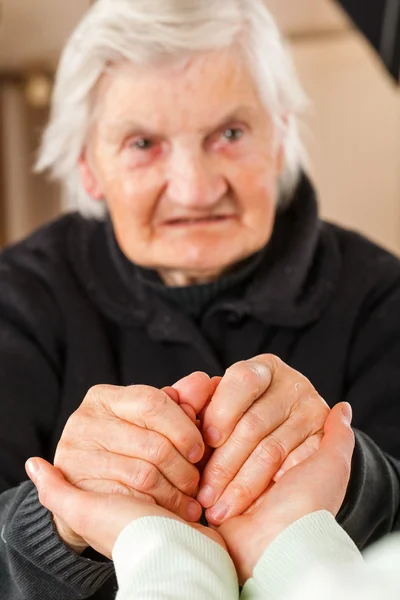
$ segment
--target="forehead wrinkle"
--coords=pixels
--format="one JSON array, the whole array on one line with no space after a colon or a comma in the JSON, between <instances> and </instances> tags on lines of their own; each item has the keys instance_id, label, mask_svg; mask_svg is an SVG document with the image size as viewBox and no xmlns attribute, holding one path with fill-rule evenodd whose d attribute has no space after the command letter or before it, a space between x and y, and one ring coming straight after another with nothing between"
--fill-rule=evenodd
<instances>
[{"instance_id":1,"label":"forehead wrinkle","mask_svg":"<svg viewBox=\"0 0 400 600\"><path fill-rule=\"evenodd\" d=\"M123 64L105 75L97 91L102 91L100 101L106 108L114 103L113 112L108 120L100 119L99 127L103 135L112 137L114 131L130 132L136 130L156 135L174 135L190 130L202 133L209 132L221 125L226 124L228 117L239 112L244 114L244 119L253 117L259 109L259 98L253 81L247 69L239 62L233 60L232 54L225 53L219 56L201 55L186 62L185 69L176 65L153 66L145 72L140 66ZM130 98L138 98L139 105L135 107ZM194 102L190 102L190 97L194 90L196 94ZM200 82L206 78L207 82L202 86ZM109 97L110 90L115 92ZM216 71L217 59L219 64Z\"/></svg>"}]
</instances>

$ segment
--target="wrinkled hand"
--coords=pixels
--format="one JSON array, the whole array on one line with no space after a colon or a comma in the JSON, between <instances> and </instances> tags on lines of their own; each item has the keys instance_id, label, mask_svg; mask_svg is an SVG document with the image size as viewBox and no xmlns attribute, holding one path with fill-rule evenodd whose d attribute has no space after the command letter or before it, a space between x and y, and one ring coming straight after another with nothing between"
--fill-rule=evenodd
<instances>
[{"instance_id":1,"label":"wrinkled hand","mask_svg":"<svg viewBox=\"0 0 400 600\"><path fill-rule=\"evenodd\" d=\"M195 464L203 457L205 448L201 434L195 422L196 417L209 398L211 391L211 380L205 373L194 373L164 391L146 386L121 387L102 385L92 388L80 406L67 422L56 451L54 464L60 471L68 482L83 490L107 494L123 494L145 501L153 500L162 507L188 521L198 522L202 508L195 499L200 477L199 471ZM76 552L82 552L88 544L56 514L54 519L59 535L68 546Z\"/></svg>"},{"instance_id":2,"label":"wrinkled hand","mask_svg":"<svg viewBox=\"0 0 400 600\"><path fill-rule=\"evenodd\" d=\"M130 523L139 518L151 516L165 517L182 522L184 521L172 513L156 505L154 500L146 502L128 496L103 494L82 491L73 486L65 480L60 471L42 459L37 458L27 461L27 473L37 487L40 502L49 510L58 516L90 546L105 556L111 559L114 546L117 539L122 530ZM195 524L190 525L226 549L226 545L219 534L210 528Z\"/></svg>"},{"instance_id":3,"label":"wrinkled hand","mask_svg":"<svg viewBox=\"0 0 400 600\"><path fill-rule=\"evenodd\" d=\"M277 480L283 473L315 452L319 445L329 408L308 380L302 375L273 355L261 355L250 360L237 363L228 369L202 416L202 430L205 443L216 449L206 466L202 478L198 500L207 510L206 515L209 522L214 525L220 525L224 520L243 513L268 487L273 479Z\"/></svg>"},{"instance_id":4,"label":"wrinkled hand","mask_svg":"<svg viewBox=\"0 0 400 600\"><path fill-rule=\"evenodd\" d=\"M277 483L272 483L270 487L244 515L231 518L216 529L223 537L238 572L239 580L242 585L251 577L255 566L270 543L288 526L310 513L321 510L326 510L336 516L343 502L350 476L351 462L354 446L354 435L350 427L351 417L351 408L347 403L334 406L325 423L325 432L319 450L306 460L284 474Z\"/></svg>"}]
</instances>

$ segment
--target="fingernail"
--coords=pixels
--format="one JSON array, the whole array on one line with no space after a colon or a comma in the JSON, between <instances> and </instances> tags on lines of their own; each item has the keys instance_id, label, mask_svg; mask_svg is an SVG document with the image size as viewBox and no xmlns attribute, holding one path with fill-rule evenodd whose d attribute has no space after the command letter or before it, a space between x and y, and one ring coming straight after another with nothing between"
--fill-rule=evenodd
<instances>
[{"instance_id":1,"label":"fingernail","mask_svg":"<svg viewBox=\"0 0 400 600\"><path fill-rule=\"evenodd\" d=\"M209 516L214 520L219 522L223 520L227 514L229 509L229 508L224 502L220 502L215 505L209 512Z\"/></svg>"},{"instance_id":2,"label":"fingernail","mask_svg":"<svg viewBox=\"0 0 400 600\"><path fill-rule=\"evenodd\" d=\"M345 420L348 425L351 425L353 413L352 412L352 408L350 404L346 402L344 403L343 403L341 411L342 411L342 414Z\"/></svg>"},{"instance_id":3,"label":"fingernail","mask_svg":"<svg viewBox=\"0 0 400 600\"><path fill-rule=\"evenodd\" d=\"M214 446L218 444L221 439L221 434L217 429L213 427L210 427L205 430L206 439L208 443L212 446Z\"/></svg>"},{"instance_id":4,"label":"fingernail","mask_svg":"<svg viewBox=\"0 0 400 600\"><path fill-rule=\"evenodd\" d=\"M274 481L277 482L285 473L286 472L282 469L281 469L275 474L274 479Z\"/></svg>"},{"instance_id":5,"label":"fingernail","mask_svg":"<svg viewBox=\"0 0 400 600\"><path fill-rule=\"evenodd\" d=\"M202 509L198 503L194 501L190 501L187 506L187 511L188 519L191 521L198 521L200 518L202 513Z\"/></svg>"},{"instance_id":6,"label":"fingernail","mask_svg":"<svg viewBox=\"0 0 400 600\"><path fill-rule=\"evenodd\" d=\"M201 460L202 457L204 452L203 446L200 444L196 444L191 450L188 455L188 458L190 462L195 463Z\"/></svg>"},{"instance_id":7,"label":"fingernail","mask_svg":"<svg viewBox=\"0 0 400 600\"><path fill-rule=\"evenodd\" d=\"M200 491L197 497L197 498L200 503L204 508L208 508L212 506L214 504L216 495L213 489L210 485L205 485Z\"/></svg>"},{"instance_id":8,"label":"fingernail","mask_svg":"<svg viewBox=\"0 0 400 600\"><path fill-rule=\"evenodd\" d=\"M26 469L28 473L29 476L35 484L39 473L39 466L36 460L34 459L29 459L26 463Z\"/></svg>"}]
</instances>

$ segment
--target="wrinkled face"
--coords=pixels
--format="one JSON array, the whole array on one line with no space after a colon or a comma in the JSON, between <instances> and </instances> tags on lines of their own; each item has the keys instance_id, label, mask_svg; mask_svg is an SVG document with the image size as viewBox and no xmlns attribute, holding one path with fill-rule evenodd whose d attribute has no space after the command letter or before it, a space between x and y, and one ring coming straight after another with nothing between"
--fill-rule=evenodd
<instances>
[{"instance_id":1,"label":"wrinkled face","mask_svg":"<svg viewBox=\"0 0 400 600\"><path fill-rule=\"evenodd\" d=\"M88 147L80 162L81 172L85 188L92 197L106 200L120 247L129 259L140 265L158 270L163 277L174 271L205 280L213 279L235 263L261 249L268 241L273 227L278 179L282 169L282 151L270 118L261 102L252 78L235 52L231 50L200 55L183 65L140 67L122 63L103 76L97 90L96 120Z\"/></svg>"}]
</instances>

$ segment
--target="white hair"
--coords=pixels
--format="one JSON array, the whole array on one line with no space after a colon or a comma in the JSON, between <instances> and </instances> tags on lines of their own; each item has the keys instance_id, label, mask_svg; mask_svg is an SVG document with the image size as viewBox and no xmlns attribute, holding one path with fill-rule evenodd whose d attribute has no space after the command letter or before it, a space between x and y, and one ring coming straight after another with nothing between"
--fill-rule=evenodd
<instances>
[{"instance_id":1,"label":"white hair","mask_svg":"<svg viewBox=\"0 0 400 600\"><path fill-rule=\"evenodd\" d=\"M109 64L127 60L135 64L151 64L158 60L185 58L196 52L204 52L238 46L257 84L260 96L278 130L283 134L285 167L279 182L279 201L290 199L305 161L305 152L299 135L298 118L306 104L306 98L298 79L289 52L273 18L265 5L265 0L97 0L81 21L65 46L58 69L53 94L51 115L44 134L36 167L37 173L50 169L53 176L63 183L69 204L76 207L86 216L102 218L107 210L105 205L86 194L80 177L78 161L88 141L93 110L92 97L96 85Z\"/></svg>"}]
</instances>

